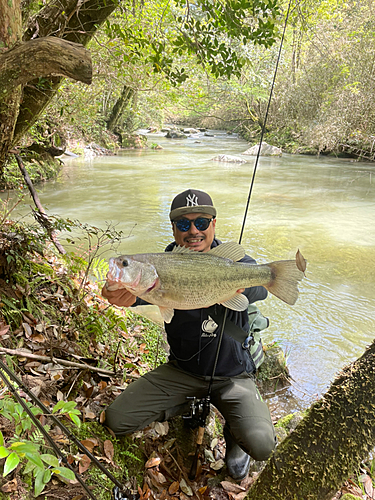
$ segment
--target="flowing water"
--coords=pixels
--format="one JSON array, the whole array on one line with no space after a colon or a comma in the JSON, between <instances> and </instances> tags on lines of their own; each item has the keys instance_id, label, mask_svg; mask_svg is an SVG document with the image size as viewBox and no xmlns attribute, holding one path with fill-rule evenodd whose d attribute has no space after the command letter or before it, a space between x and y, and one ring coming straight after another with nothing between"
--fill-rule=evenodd
<instances>
[{"instance_id":1,"label":"flowing water","mask_svg":"<svg viewBox=\"0 0 375 500\"><path fill-rule=\"evenodd\" d=\"M252 194L242 245L260 263L275 260L293 258L298 248L308 261L306 276L300 286L300 297L295 306L289 306L272 296L259 305L264 315L270 318L270 327L262 335L265 342L278 341L288 354L288 365L294 381L292 390L306 406L318 394L324 392L340 369L349 362L359 357L375 336L375 184L374 165L324 157L313 157L285 154L281 157L261 157ZM175 194L189 187L205 190L210 193L218 210L217 237L224 241L238 241L245 209L255 158L248 156L248 163L239 164L211 161L218 154L238 155L247 149L248 144L237 136L213 131L215 138L201 135L183 140L168 140L161 134L149 134L148 143L162 144L163 150L139 150L125 151L115 156L67 160L58 180L46 183L38 189L41 200L48 212L104 228L110 220L128 237L119 244L118 253L161 252L172 239L168 214L171 200ZM30 200L20 212L25 213Z\"/></svg>"}]
</instances>

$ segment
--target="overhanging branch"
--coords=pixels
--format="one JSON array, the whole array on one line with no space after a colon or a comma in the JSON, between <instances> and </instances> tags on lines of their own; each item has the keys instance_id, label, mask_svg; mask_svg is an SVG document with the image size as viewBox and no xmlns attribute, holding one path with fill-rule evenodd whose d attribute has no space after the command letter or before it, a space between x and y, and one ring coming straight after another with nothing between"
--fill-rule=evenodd
<instances>
[{"instance_id":1,"label":"overhanging branch","mask_svg":"<svg viewBox=\"0 0 375 500\"><path fill-rule=\"evenodd\" d=\"M87 84L91 84L92 78L92 69L91 56L88 50L81 45L62 39L54 37L46 37L20 43L11 50L4 52L0 55L0 87L2 90L1 98L3 99L13 91L18 85L23 85L37 78L50 76L54 75L68 77Z\"/></svg>"}]
</instances>

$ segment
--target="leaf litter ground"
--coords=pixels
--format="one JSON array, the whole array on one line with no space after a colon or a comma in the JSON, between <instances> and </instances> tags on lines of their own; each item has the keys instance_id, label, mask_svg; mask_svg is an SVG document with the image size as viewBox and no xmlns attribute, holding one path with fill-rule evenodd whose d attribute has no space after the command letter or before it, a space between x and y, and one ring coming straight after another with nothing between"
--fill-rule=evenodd
<instances>
[{"instance_id":1,"label":"leaf litter ground","mask_svg":"<svg viewBox=\"0 0 375 500\"><path fill-rule=\"evenodd\" d=\"M99 423L103 411L122 391L131 382L166 359L166 346L161 329L148 321L129 312L109 306L100 296L96 285L88 281L68 278L65 268L57 260L50 262L54 272L50 274L41 267L30 281L10 283L0 279L0 333L1 349L9 367L15 371L29 389L50 409L59 401L76 401L83 423L81 429L70 427L87 449L125 485L141 499L169 500L173 499L226 500L243 500L263 464L253 463L250 474L238 485L227 475L224 463L225 444L220 432L221 415L213 408L198 466L196 480L190 481L188 476L195 449L194 439L195 431L184 427L180 416L169 422L155 423L144 430L125 438L117 439L110 430ZM113 485L96 467L87 455L78 451L76 447L46 415L39 415L39 419L43 425L49 424L52 438L64 452L68 461L82 476L98 499L110 499ZM87 498L77 481L63 481L54 477L47 485L40 498L81 500ZM20 464L9 476L1 480L1 492L11 500L33 498ZM370 471L364 470L359 481L363 488L349 480L335 499L348 492L360 498L375 499ZM14 436L15 425L0 414L0 426L6 442ZM0 399L8 396L7 388L1 386ZM25 437L35 439L33 426ZM27 400L27 396L21 389L20 394Z\"/></svg>"}]
</instances>

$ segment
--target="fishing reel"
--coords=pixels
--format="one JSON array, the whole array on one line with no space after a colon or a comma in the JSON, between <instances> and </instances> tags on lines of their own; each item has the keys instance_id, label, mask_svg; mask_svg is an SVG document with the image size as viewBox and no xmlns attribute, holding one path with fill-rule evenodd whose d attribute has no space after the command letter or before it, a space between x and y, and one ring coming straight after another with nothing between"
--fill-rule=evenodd
<instances>
[{"instance_id":1,"label":"fishing reel","mask_svg":"<svg viewBox=\"0 0 375 500\"><path fill-rule=\"evenodd\" d=\"M121 489L117 486L115 486L112 491L112 496L113 500L139 500L140 496L138 492L133 493L128 489L127 488Z\"/></svg>"},{"instance_id":2,"label":"fishing reel","mask_svg":"<svg viewBox=\"0 0 375 500\"><path fill-rule=\"evenodd\" d=\"M194 396L185 398L190 401L189 413L182 416L183 419L186 426L192 429L195 429L199 427L205 427L207 418L209 414L210 410L210 398L206 397L201 399L199 399Z\"/></svg>"}]
</instances>

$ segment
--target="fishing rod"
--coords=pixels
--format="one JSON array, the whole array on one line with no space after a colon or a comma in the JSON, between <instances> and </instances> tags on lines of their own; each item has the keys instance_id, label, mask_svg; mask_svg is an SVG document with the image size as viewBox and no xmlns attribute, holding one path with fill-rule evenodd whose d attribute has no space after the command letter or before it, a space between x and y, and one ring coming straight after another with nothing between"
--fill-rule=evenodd
<instances>
[{"instance_id":1,"label":"fishing rod","mask_svg":"<svg viewBox=\"0 0 375 500\"><path fill-rule=\"evenodd\" d=\"M0 369L0 377L6 385L18 403L19 403L46 440L47 440L52 449L59 461L64 463L64 465L72 471L79 482L89 496L94 500L98 500L87 486L80 476L73 468L69 463L66 458L61 451L52 438L45 429L39 420L35 417L30 409L27 405L25 401L19 395L16 390L8 379ZM4 364L1 360L0 364L0 368L4 369Z\"/></svg>"},{"instance_id":2,"label":"fishing rod","mask_svg":"<svg viewBox=\"0 0 375 500\"><path fill-rule=\"evenodd\" d=\"M212 388L219 356L227 318L228 309L225 307L220 331L213 368L208 387L207 396L199 400L193 400L196 408L192 408L193 413L198 413L198 429L196 443L196 450L188 477L192 481L196 477L201 444L202 446L205 429L210 411L210 403ZM283 45L291 6L291 0L289 2L281 39L274 73L267 105L266 112L261 131L259 144L248 195L238 244L241 244L249 208L256 172L258 167L260 154L271 102Z\"/></svg>"},{"instance_id":3,"label":"fishing rod","mask_svg":"<svg viewBox=\"0 0 375 500\"><path fill-rule=\"evenodd\" d=\"M80 476L69 464L56 444L39 421L33 414L29 408L17 392L10 381L6 377L3 372L18 385L43 412L49 416L52 420L70 440L74 442L79 449L90 458L90 459L110 480L115 486L113 492L115 500L137 500L139 497L138 493L133 493L121 484L116 477L112 475L110 471L105 467L101 463L55 415L35 396L17 375L0 359L0 376L17 401L20 403L35 425L49 443L57 456L75 475L77 479L88 494L93 500L97 500L91 491L84 482Z\"/></svg>"}]
</instances>

